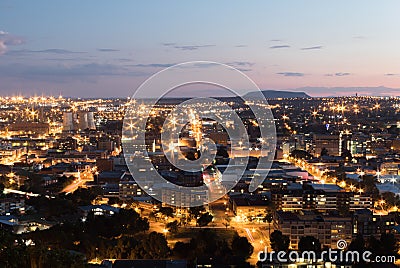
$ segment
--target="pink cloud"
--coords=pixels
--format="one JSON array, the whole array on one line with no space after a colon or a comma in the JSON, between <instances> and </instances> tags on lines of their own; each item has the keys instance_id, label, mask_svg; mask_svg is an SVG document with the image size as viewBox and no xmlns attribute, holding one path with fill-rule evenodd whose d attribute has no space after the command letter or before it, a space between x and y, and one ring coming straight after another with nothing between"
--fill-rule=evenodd
<instances>
[{"instance_id":1,"label":"pink cloud","mask_svg":"<svg viewBox=\"0 0 400 268\"><path fill-rule=\"evenodd\" d=\"M9 34L9 33L4 31L0 31L0 55L4 54L7 50L8 46L19 45L24 43L24 40L20 37L13 35Z\"/></svg>"}]
</instances>

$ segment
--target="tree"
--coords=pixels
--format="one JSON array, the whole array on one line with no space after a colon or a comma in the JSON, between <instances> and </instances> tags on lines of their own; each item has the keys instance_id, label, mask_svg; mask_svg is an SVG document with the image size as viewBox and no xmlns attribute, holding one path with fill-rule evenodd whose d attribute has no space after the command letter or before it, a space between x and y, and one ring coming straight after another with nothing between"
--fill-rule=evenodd
<instances>
[{"instance_id":1,"label":"tree","mask_svg":"<svg viewBox=\"0 0 400 268\"><path fill-rule=\"evenodd\" d=\"M173 212L174 212L173 208L169 207L161 207L159 210L159 212L163 215L168 217L172 217L173 216Z\"/></svg>"},{"instance_id":2,"label":"tree","mask_svg":"<svg viewBox=\"0 0 400 268\"><path fill-rule=\"evenodd\" d=\"M204 260L211 263L213 267L227 267L232 264L234 264L238 267L251 267L244 261L252 254L253 250L251 245L245 237L240 237L236 234L229 243L225 239L220 237L214 230L205 228L199 230L199 232L195 233L189 243L177 242L174 247L173 252L173 257L180 259L186 259L193 263L197 260L202 261Z\"/></svg>"},{"instance_id":3,"label":"tree","mask_svg":"<svg viewBox=\"0 0 400 268\"><path fill-rule=\"evenodd\" d=\"M297 159L311 159L312 157L312 155L306 151L302 150L300 150L296 149L291 152L291 156Z\"/></svg>"},{"instance_id":4,"label":"tree","mask_svg":"<svg viewBox=\"0 0 400 268\"><path fill-rule=\"evenodd\" d=\"M268 234L270 235L270 226L273 220L273 214L270 212L268 212L264 218L264 222L268 222L268 232L269 230Z\"/></svg>"},{"instance_id":5,"label":"tree","mask_svg":"<svg viewBox=\"0 0 400 268\"><path fill-rule=\"evenodd\" d=\"M170 233L176 233L178 231L179 223L176 219L175 221L170 222L166 224L166 227Z\"/></svg>"},{"instance_id":6,"label":"tree","mask_svg":"<svg viewBox=\"0 0 400 268\"><path fill-rule=\"evenodd\" d=\"M90 205L94 199L98 196L102 194L102 191L100 187L91 187L89 188L79 188L70 195L66 195L65 198L73 201L73 203L82 206L86 205Z\"/></svg>"},{"instance_id":7,"label":"tree","mask_svg":"<svg viewBox=\"0 0 400 268\"><path fill-rule=\"evenodd\" d=\"M5 186L3 183L0 183L0 197L4 195L3 194Z\"/></svg>"},{"instance_id":8,"label":"tree","mask_svg":"<svg viewBox=\"0 0 400 268\"><path fill-rule=\"evenodd\" d=\"M364 252L365 248L365 241L362 234L358 234L356 238L353 240L352 241L349 246L349 250L352 251Z\"/></svg>"},{"instance_id":9,"label":"tree","mask_svg":"<svg viewBox=\"0 0 400 268\"><path fill-rule=\"evenodd\" d=\"M189 215L194 218L196 218L200 216L202 211L204 211L204 206L199 206L195 207L190 207L188 211Z\"/></svg>"},{"instance_id":10,"label":"tree","mask_svg":"<svg viewBox=\"0 0 400 268\"><path fill-rule=\"evenodd\" d=\"M248 259L251 255L252 254L254 249L253 247L248 241L246 237L235 236L233 240L231 245L232 251L234 255L238 256L244 260Z\"/></svg>"},{"instance_id":11,"label":"tree","mask_svg":"<svg viewBox=\"0 0 400 268\"><path fill-rule=\"evenodd\" d=\"M397 242L395 237L394 234L390 233L382 233L380 239L380 241L382 245L382 249L385 255L396 255L398 250Z\"/></svg>"},{"instance_id":12,"label":"tree","mask_svg":"<svg viewBox=\"0 0 400 268\"><path fill-rule=\"evenodd\" d=\"M391 192L385 192L383 193L382 194L382 199L385 200L387 205L392 206L396 206L400 204L399 198L398 196Z\"/></svg>"},{"instance_id":13,"label":"tree","mask_svg":"<svg viewBox=\"0 0 400 268\"><path fill-rule=\"evenodd\" d=\"M213 258L215 257L215 253L218 247L218 239L217 235L214 230L208 229L202 229L197 233L195 237L191 239L190 243L190 247L194 250L193 256L206 259Z\"/></svg>"},{"instance_id":14,"label":"tree","mask_svg":"<svg viewBox=\"0 0 400 268\"><path fill-rule=\"evenodd\" d=\"M178 242L175 243L173 250L173 255L179 259L189 259L192 253L193 249L191 248L190 244L178 241Z\"/></svg>"},{"instance_id":15,"label":"tree","mask_svg":"<svg viewBox=\"0 0 400 268\"><path fill-rule=\"evenodd\" d=\"M151 232L143 242L141 246L139 246L138 250L138 254L140 258L149 259L164 259L168 257L170 253L170 249L169 249L167 241L164 235L160 233L155 232Z\"/></svg>"},{"instance_id":16,"label":"tree","mask_svg":"<svg viewBox=\"0 0 400 268\"><path fill-rule=\"evenodd\" d=\"M382 252L382 246L380 240L376 239L374 236L370 236L368 240L368 249L375 254L378 255Z\"/></svg>"},{"instance_id":17,"label":"tree","mask_svg":"<svg viewBox=\"0 0 400 268\"><path fill-rule=\"evenodd\" d=\"M351 161L352 159L352 155L350 151L351 150L345 149L343 149L343 151L341 155L346 161Z\"/></svg>"},{"instance_id":18,"label":"tree","mask_svg":"<svg viewBox=\"0 0 400 268\"><path fill-rule=\"evenodd\" d=\"M45 248L40 248L35 247L29 250L31 262L30 267L53 267L57 268L72 267L76 268L85 267L85 260L83 255L78 253L73 254L66 250L60 249L55 249L49 250Z\"/></svg>"},{"instance_id":19,"label":"tree","mask_svg":"<svg viewBox=\"0 0 400 268\"><path fill-rule=\"evenodd\" d=\"M376 181L377 182L375 177L370 175L365 175L363 176L362 177L362 183L364 184L365 188L365 193L369 193L373 198L379 198L379 191L376 185Z\"/></svg>"},{"instance_id":20,"label":"tree","mask_svg":"<svg viewBox=\"0 0 400 268\"><path fill-rule=\"evenodd\" d=\"M197 221L198 226L202 227L206 226L213 220L213 216L209 213L208 212L203 214L202 214L198 220Z\"/></svg>"},{"instance_id":21,"label":"tree","mask_svg":"<svg viewBox=\"0 0 400 268\"><path fill-rule=\"evenodd\" d=\"M270 241L272 249L277 252L280 251L287 251L289 247L290 241L288 236L282 234L282 232L278 230L273 231L270 236Z\"/></svg>"},{"instance_id":22,"label":"tree","mask_svg":"<svg viewBox=\"0 0 400 268\"><path fill-rule=\"evenodd\" d=\"M231 248L231 247L226 240L217 240L216 247L216 248L213 255L214 255L216 259L215 263L215 267L218 267L218 264L228 264L235 263L239 265L236 267L246 267L239 264L240 263L245 263L245 259L239 255L235 255L235 253Z\"/></svg>"},{"instance_id":23,"label":"tree","mask_svg":"<svg viewBox=\"0 0 400 268\"><path fill-rule=\"evenodd\" d=\"M320 153L321 157L323 156L327 156L329 152L325 147L321 149L321 155Z\"/></svg>"},{"instance_id":24,"label":"tree","mask_svg":"<svg viewBox=\"0 0 400 268\"><path fill-rule=\"evenodd\" d=\"M33 206L40 213L46 218L51 220L64 215L69 215L71 216L77 213L77 205L70 200L63 199L59 196L49 199L44 196L40 196L38 197L34 197L26 200L26 204Z\"/></svg>"},{"instance_id":25,"label":"tree","mask_svg":"<svg viewBox=\"0 0 400 268\"><path fill-rule=\"evenodd\" d=\"M316 238L312 236L304 236L303 238L302 236L298 244L298 247L301 252L307 251L320 252L321 250L321 245L320 241Z\"/></svg>"},{"instance_id":26,"label":"tree","mask_svg":"<svg viewBox=\"0 0 400 268\"><path fill-rule=\"evenodd\" d=\"M131 209L120 209L119 213L118 213L114 216L112 220L114 223L114 225L117 225L121 231L122 234L126 234L130 235L135 234L139 232L143 232L148 230L149 228L149 223L147 218L142 218L135 210Z\"/></svg>"}]
</instances>

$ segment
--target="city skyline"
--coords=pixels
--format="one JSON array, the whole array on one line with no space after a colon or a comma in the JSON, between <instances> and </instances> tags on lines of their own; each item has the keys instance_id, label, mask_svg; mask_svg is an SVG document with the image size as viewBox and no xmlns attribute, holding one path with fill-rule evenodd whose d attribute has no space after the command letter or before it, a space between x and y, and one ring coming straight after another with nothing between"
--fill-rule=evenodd
<instances>
[{"instance_id":1,"label":"city skyline","mask_svg":"<svg viewBox=\"0 0 400 268\"><path fill-rule=\"evenodd\" d=\"M205 60L225 63L242 71L257 83L261 89L304 91L312 96L335 96L359 93L359 95L400 96L400 72L398 67L399 57L396 51L400 44L400 37L393 32L398 24L396 11L400 8L398 1L390 1L377 5L371 1L323 3L315 1L286 2L260 2L254 6L229 2L189 3L176 5L159 1L142 3L121 2L118 6L104 1L56 3L47 0L33 3L18 1L3 1L0 7L0 96L60 95L75 97L129 97L139 85L153 74L177 63L198 60Z\"/></svg>"},{"instance_id":2,"label":"city skyline","mask_svg":"<svg viewBox=\"0 0 400 268\"><path fill-rule=\"evenodd\" d=\"M110 268L127 267L181 268L224 267L398 267L400 263L400 71L400 38L398 34L400 2L393 0L320 1L316 0L245 1L110 1L100 0L42 1L0 0L0 267Z\"/></svg>"}]
</instances>

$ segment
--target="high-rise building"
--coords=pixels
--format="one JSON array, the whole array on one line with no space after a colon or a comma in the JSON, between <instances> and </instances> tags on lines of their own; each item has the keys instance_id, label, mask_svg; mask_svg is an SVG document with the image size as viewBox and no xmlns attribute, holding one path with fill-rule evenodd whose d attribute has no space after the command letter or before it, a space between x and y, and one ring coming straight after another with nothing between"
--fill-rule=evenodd
<instances>
[{"instance_id":1,"label":"high-rise building","mask_svg":"<svg viewBox=\"0 0 400 268\"><path fill-rule=\"evenodd\" d=\"M87 114L87 118L88 128L92 130L92 129L96 129L94 118L94 116L93 112L88 112Z\"/></svg>"},{"instance_id":2,"label":"high-rise building","mask_svg":"<svg viewBox=\"0 0 400 268\"><path fill-rule=\"evenodd\" d=\"M84 111L79 111L78 114L78 128L79 130L83 130L88 129L88 116L87 118L88 113Z\"/></svg>"},{"instance_id":3,"label":"high-rise building","mask_svg":"<svg viewBox=\"0 0 400 268\"><path fill-rule=\"evenodd\" d=\"M66 112L63 115L63 130L66 131L80 130L91 129L96 129L95 125L93 112L81 111L76 112L78 113Z\"/></svg>"},{"instance_id":4,"label":"high-rise building","mask_svg":"<svg viewBox=\"0 0 400 268\"><path fill-rule=\"evenodd\" d=\"M63 115L63 130L66 131L70 131L74 130L74 125L73 116L72 112L64 112Z\"/></svg>"}]
</instances>

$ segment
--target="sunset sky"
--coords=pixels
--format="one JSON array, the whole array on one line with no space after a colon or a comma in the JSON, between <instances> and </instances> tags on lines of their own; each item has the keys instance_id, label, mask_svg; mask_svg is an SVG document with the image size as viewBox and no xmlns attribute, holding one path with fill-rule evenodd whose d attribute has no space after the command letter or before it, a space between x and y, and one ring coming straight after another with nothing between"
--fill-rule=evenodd
<instances>
[{"instance_id":1,"label":"sunset sky","mask_svg":"<svg viewBox=\"0 0 400 268\"><path fill-rule=\"evenodd\" d=\"M48 94L78 97L115 97L131 95L140 83L156 72L177 63L196 60L221 62L237 68L254 80L261 89L289 89L305 87L317 87L308 90L309 95L318 96L343 95L357 90L367 95L400 95L400 1L345 1L292 1L288 0L272 1L132 1L77 0L63 1L41 1L1 0L0 5L0 95L36 95ZM321 87L376 87L380 86L391 88L368 89L317 89Z\"/></svg>"}]
</instances>

